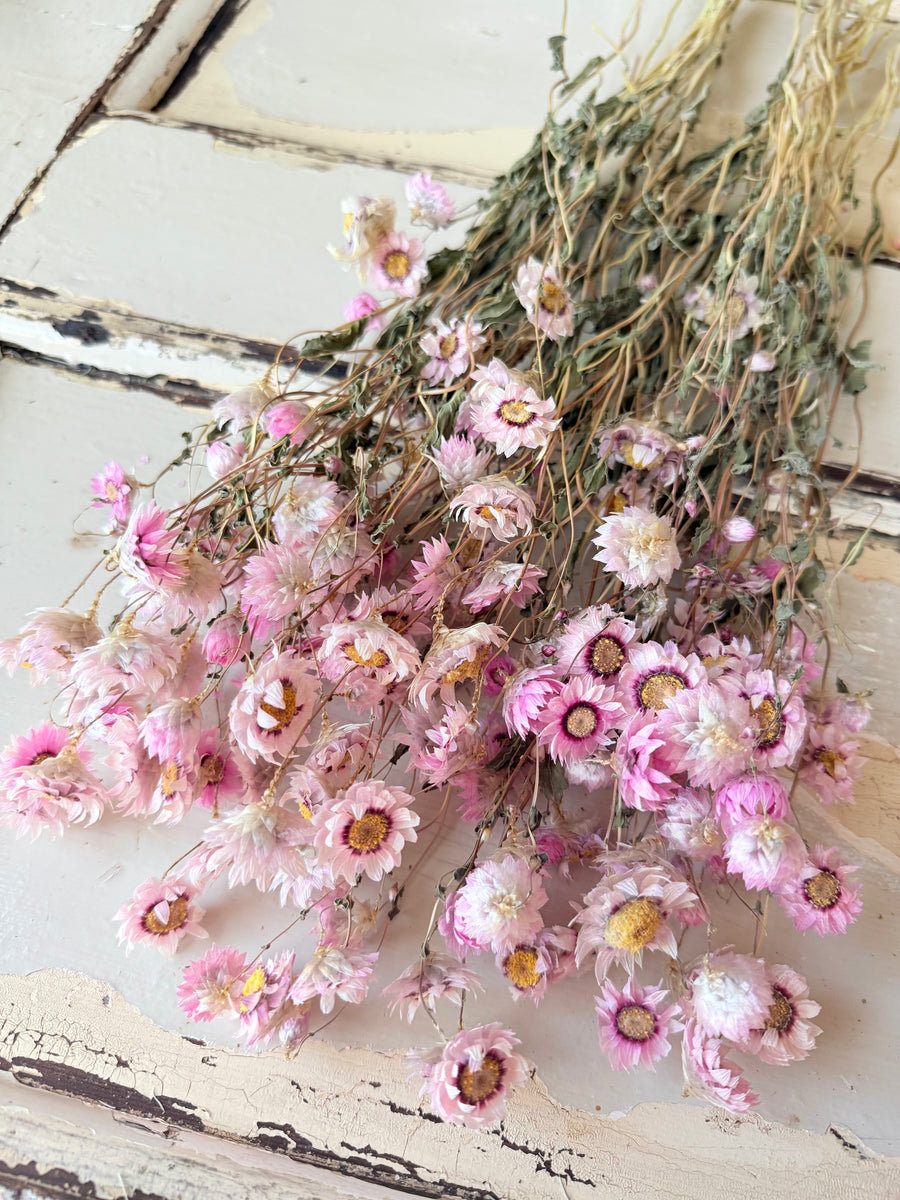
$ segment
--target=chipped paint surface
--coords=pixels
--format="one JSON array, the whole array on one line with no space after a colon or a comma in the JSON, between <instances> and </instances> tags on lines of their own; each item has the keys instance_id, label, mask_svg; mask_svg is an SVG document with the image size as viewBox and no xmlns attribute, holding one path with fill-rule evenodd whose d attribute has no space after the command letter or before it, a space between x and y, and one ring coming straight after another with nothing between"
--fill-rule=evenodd
<instances>
[{"instance_id":1,"label":"chipped paint surface","mask_svg":"<svg viewBox=\"0 0 900 1200\"><path fill-rule=\"evenodd\" d=\"M883 1159L840 1127L810 1135L771 1125L755 1116L739 1117L700 1107L645 1104L619 1120L555 1104L538 1078L532 1078L514 1099L502 1130L486 1133L455 1130L422 1113L401 1056L360 1049L341 1051L321 1040L309 1043L297 1060L216 1050L158 1029L105 985L67 972L40 972L27 978L0 977L0 1060L17 1081L83 1096L139 1118L155 1118L178 1131L210 1132L320 1167L341 1170L349 1179L398 1186L424 1196L521 1200L617 1200L624 1195L708 1195L710 1179L728 1200L816 1199L844 1194L858 1200L882 1200L900 1189L900 1164Z\"/></svg>"}]
</instances>

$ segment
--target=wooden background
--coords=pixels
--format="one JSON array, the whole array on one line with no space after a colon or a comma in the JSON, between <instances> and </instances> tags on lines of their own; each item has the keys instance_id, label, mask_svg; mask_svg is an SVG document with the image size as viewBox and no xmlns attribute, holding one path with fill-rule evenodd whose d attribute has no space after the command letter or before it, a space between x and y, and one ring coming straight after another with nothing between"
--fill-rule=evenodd
<instances>
[{"instance_id":1,"label":"wooden background","mask_svg":"<svg viewBox=\"0 0 900 1200\"><path fill-rule=\"evenodd\" d=\"M837 669L852 688L875 688L867 775L856 807L803 814L810 831L860 864L867 909L848 938L831 942L773 927L764 953L801 969L823 1006L821 1046L807 1063L752 1073L765 1099L759 1114L739 1119L681 1099L677 1064L624 1080L606 1068L593 1031L590 979L572 981L571 1003L514 1011L504 989L490 993L476 1013L514 1023L540 1073L514 1102L502 1130L481 1134L441 1126L421 1114L398 1049L429 1032L386 1022L375 1001L344 1015L294 1061L229 1049L225 1032L186 1026L172 998L179 967L139 949L126 960L117 949L111 915L141 879L164 868L194 838L113 819L32 847L0 834L0 1182L64 1195L371 1197L399 1194L536 1198L654 1196L878 1198L900 1194L896 1014L900 833L898 703L900 482L898 272L890 256L872 268L865 331L883 368L862 398L862 437L849 403L840 413L829 458L836 471L861 463L861 483L839 505L845 529L822 553L834 564L861 527L878 531L851 572L830 575ZM357 193L401 196L409 172L431 168L463 204L525 148L542 119L551 78L547 37L560 31L563 5L552 0L460 0L450 8L413 0L316 6L296 0L47 0L0 0L0 436L4 520L0 524L0 636L10 635L33 606L58 603L97 555L86 481L109 458L161 467L213 396L259 376L282 341L309 327L335 323L356 285L324 252L340 231L340 200ZM717 137L760 99L791 33L794 8L776 0L745 0L699 136ZM569 0L567 53L570 70L614 44L632 9L627 0ZM282 926L279 907L258 896L227 912L219 896L207 922L212 935L254 948ZM0 684L1 738L42 718L46 698L19 680ZM382 984L408 962L415 928L400 921L386 951ZM653 43L668 9L667 0L646 0L633 54ZM883 191L889 247L900 248L898 177L889 173ZM672 25L670 40L699 12L699 0L683 0ZM861 178L871 177L885 144L865 146ZM741 914L729 914L721 928L746 941Z\"/></svg>"}]
</instances>

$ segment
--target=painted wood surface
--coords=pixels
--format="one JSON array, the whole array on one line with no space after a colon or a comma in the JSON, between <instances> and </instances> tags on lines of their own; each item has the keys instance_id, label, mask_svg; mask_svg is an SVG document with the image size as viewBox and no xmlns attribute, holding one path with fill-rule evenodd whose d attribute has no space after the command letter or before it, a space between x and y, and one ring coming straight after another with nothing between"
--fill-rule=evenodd
<instances>
[{"instance_id":1,"label":"painted wood surface","mask_svg":"<svg viewBox=\"0 0 900 1200\"><path fill-rule=\"evenodd\" d=\"M551 78L545 38L558 29L561 7L536 0L484 0L432 14L408 0L385 11L359 1L317 11L285 0L250 0L220 7L235 17L176 84L212 6L200 0L155 5L148 26L138 0L65 6L12 4L14 38L0 41L0 105L10 79L17 94L16 145L0 167L0 226L30 178L50 167L0 241L0 342L13 349L0 367L3 523L0 527L0 636L11 633L31 606L59 601L96 554L86 481L111 456L148 473L162 464L214 395L256 377L280 342L307 326L332 324L358 285L324 251L339 234L341 198L364 190L401 198L405 174L434 165L463 203L525 146L542 117ZM821 1046L808 1062L753 1078L767 1096L761 1117L736 1119L680 1099L677 1063L636 1079L613 1076L595 1043L588 979L569 981L564 1017L514 1008L504 988L493 988L473 1015L512 1022L539 1068L501 1130L482 1135L440 1126L420 1110L399 1051L411 1035L382 1016L376 1002L344 1014L293 1061L239 1052L215 1026L200 1045L173 1002L178 967L145 950L121 956L110 916L137 883L175 858L171 833L108 817L97 828L28 847L0 835L0 1055L11 1074L0 1090L0 1181L27 1159L41 1172L68 1169L85 1195L250 1195L265 1197L431 1195L562 1198L676 1195L882 1198L898 1194L898 1108L895 1079L900 866L900 752L897 748L900 542L876 536L850 571L839 568L850 534L822 549L832 566L827 593L837 670L852 688L875 688L869 769L856 806L800 811L805 831L859 862L867 906L859 926L839 945L771 923L765 954L803 970L823 1008ZM868 486L890 493L900 473L895 320L900 274L884 263L872 272L863 336L884 368L858 403L863 433L848 402L839 414L829 460L869 476ZM764 88L793 17L787 4L748 0L710 105L706 137L721 136ZM211 897L210 933L255 949L284 923L273 899L248 894L234 915L226 914L223 893ZM569 67L615 40L631 4L569 0ZM900 502L892 496L847 492L834 505L849 529L867 525L900 535ZM0 742L44 715L44 697L20 681L0 683ZM385 946L383 984L413 955L415 906L431 902L414 891ZM109 1112L50 1098L40 1087L95 1097ZM644 3L647 30L659 32L666 3ZM746 939L742 914L730 912L718 932ZM892 173L886 181L890 238L900 189ZM672 31L685 27L700 0L683 0ZM78 116L82 132L53 153ZM403 106L415 83L415 128ZM142 52L121 70L138 37ZM151 113L173 80L173 95Z\"/></svg>"},{"instance_id":2,"label":"painted wood surface","mask_svg":"<svg viewBox=\"0 0 900 1200\"><path fill-rule=\"evenodd\" d=\"M5 0L0 18L0 225L30 184L52 160L67 131L140 39L142 23L151 16L156 6L153 0L75 0L69 3L42 4L29 0Z\"/></svg>"}]
</instances>

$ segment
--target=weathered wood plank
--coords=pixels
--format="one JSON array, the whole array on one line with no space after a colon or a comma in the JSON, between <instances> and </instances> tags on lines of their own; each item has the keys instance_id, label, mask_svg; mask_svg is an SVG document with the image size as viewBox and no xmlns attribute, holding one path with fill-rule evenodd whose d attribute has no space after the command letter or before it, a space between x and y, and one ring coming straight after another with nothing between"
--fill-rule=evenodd
<instances>
[{"instance_id":1,"label":"weathered wood plank","mask_svg":"<svg viewBox=\"0 0 900 1200\"><path fill-rule=\"evenodd\" d=\"M66 3L36 4L31 0L10 0L4 6L0 44L0 227L28 187L51 161L61 140L119 63L123 62L142 38L142 26L159 6L156 0L81 0Z\"/></svg>"}]
</instances>

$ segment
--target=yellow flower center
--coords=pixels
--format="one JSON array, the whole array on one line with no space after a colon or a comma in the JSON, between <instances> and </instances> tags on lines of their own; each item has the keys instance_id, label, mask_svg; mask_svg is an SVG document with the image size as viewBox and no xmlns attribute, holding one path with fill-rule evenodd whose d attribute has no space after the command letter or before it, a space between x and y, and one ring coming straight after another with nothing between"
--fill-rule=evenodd
<instances>
[{"instance_id":1,"label":"yellow flower center","mask_svg":"<svg viewBox=\"0 0 900 1200\"><path fill-rule=\"evenodd\" d=\"M296 697L296 689L292 684L282 681L282 706L280 707L264 702L260 704L260 710L277 722L275 729L279 731L285 728L294 718L297 712Z\"/></svg>"},{"instance_id":2,"label":"yellow flower center","mask_svg":"<svg viewBox=\"0 0 900 1200\"><path fill-rule=\"evenodd\" d=\"M829 909L837 903L841 894L840 882L834 874L826 869L804 881L803 887L806 897L813 906L821 910Z\"/></svg>"},{"instance_id":3,"label":"yellow flower center","mask_svg":"<svg viewBox=\"0 0 900 1200\"><path fill-rule=\"evenodd\" d=\"M619 1032L627 1039L633 1041L645 1041L653 1034L656 1024L654 1015L645 1007L638 1005L629 1005L620 1009L616 1016L616 1025Z\"/></svg>"},{"instance_id":4,"label":"yellow flower center","mask_svg":"<svg viewBox=\"0 0 900 1200\"><path fill-rule=\"evenodd\" d=\"M481 646L473 658L464 661L445 673L442 678L443 684L455 684L464 680L476 678L491 649L489 646Z\"/></svg>"},{"instance_id":5,"label":"yellow flower center","mask_svg":"<svg viewBox=\"0 0 900 1200\"><path fill-rule=\"evenodd\" d=\"M500 405L499 412L501 418L508 424L518 427L524 427L534 420L535 415L526 403L518 400L509 400Z\"/></svg>"},{"instance_id":6,"label":"yellow flower center","mask_svg":"<svg viewBox=\"0 0 900 1200\"><path fill-rule=\"evenodd\" d=\"M821 763L825 771L833 781L836 779L837 766L845 761L844 756L837 752L825 749L818 749L814 756L816 760Z\"/></svg>"},{"instance_id":7,"label":"yellow flower center","mask_svg":"<svg viewBox=\"0 0 900 1200\"><path fill-rule=\"evenodd\" d=\"M410 267L410 263L408 255L401 251L393 251L386 256L383 264L383 268L388 277L395 280L402 280L408 275Z\"/></svg>"},{"instance_id":8,"label":"yellow flower center","mask_svg":"<svg viewBox=\"0 0 900 1200\"><path fill-rule=\"evenodd\" d=\"M161 774L160 781L160 792L164 797L169 798L174 795L179 776L179 770L177 762L170 760L165 765Z\"/></svg>"},{"instance_id":9,"label":"yellow flower center","mask_svg":"<svg viewBox=\"0 0 900 1200\"><path fill-rule=\"evenodd\" d=\"M508 956L503 965L504 972L513 985L523 990L536 986L540 981L540 974L536 971L537 951L532 947L519 947Z\"/></svg>"},{"instance_id":10,"label":"yellow flower center","mask_svg":"<svg viewBox=\"0 0 900 1200\"><path fill-rule=\"evenodd\" d=\"M638 687L638 695L642 708L646 710L653 709L658 711L664 708L669 700L686 687L684 681L676 674L662 670L651 674Z\"/></svg>"},{"instance_id":11,"label":"yellow flower center","mask_svg":"<svg viewBox=\"0 0 900 1200\"><path fill-rule=\"evenodd\" d=\"M387 836L390 827L388 819L381 811L369 810L361 817L353 821L346 833L346 840L350 848L360 853L373 851L381 845Z\"/></svg>"},{"instance_id":12,"label":"yellow flower center","mask_svg":"<svg viewBox=\"0 0 900 1200\"><path fill-rule=\"evenodd\" d=\"M456 334L450 333L439 340L439 357L445 360L451 358L456 351L458 344L458 338Z\"/></svg>"},{"instance_id":13,"label":"yellow flower center","mask_svg":"<svg viewBox=\"0 0 900 1200\"><path fill-rule=\"evenodd\" d=\"M566 712L563 722L564 729L572 738L583 739L592 735L595 731L599 722L599 717L593 706L586 703L576 703Z\"/></svg>"},{"instance_id":14,"label":"yellow flower center","mask_svg":"<svg viewBox=\"0 0 900 1200\"><path fill-rule=\"evenodd\" d=\"M106 497L110 502L114 502L118 496L118 486L111 481L107 481L105 485L105 493Z\"/></svg>"},{"instance_id":15,"label":"yellow flower center","mask_svg":"<svg viewBox=\"0 0 900 1200\"><path fill-rule=\"evenodd\" d=\"M351 211L345 214L343 221L343 231L345 236L349 235L350 232L354 223L354 215Z\"/></svg>"},{"instance_id":16,"label":"yellow flower center","mask_svg":"<svg viewBox=\"0 0 900 1200\"><path fill-rule=\"evenodd\" d=\"M542 308L553 314L557 314L565 309L568 298L564 289L557 284L549 280L542 280L539 290L539 301Z\"/></svg>"},{"instance_id":17,"label":"yellow flower center","mask_svg":"<svg viewBox=\"0 0 900 1200\"><path fill-rule=\"evenodd\" d=\"M257 993L263 989L266 981L265 972L262 967L257 967L248 978L244 985L242 993L246 997Z\"/></svg>"},{"instance_id":18,"label":"yellow flower center","mask_svg":"<svg viewBox=\"0 0 900 1200\"><path fill-rule=\"evenodd\" d=\"M487 1099L496 1092L500 1084L502 1071L500 1062L493 1053L488 1053L482 1060L479 1066L474 1070L466 1064L461 1067L457 1083L462 1100L467 1104L474 1105Z\"/></svg>"},{"instance_id":19,"label":"yellow flower center","mask_svg":"<svg viewBox=\"0 0 900 1200\"><path fill-rule=\"evenodd\" d=\"M188 910L188 902L186 898L180 896L169 902L167 919L163 922L157 915L155 909L151 909L145 913L142 919L142 923L145 930L155 935L162 935L180 928L186 923Z\"/></svg>"},{"instance_id":20,"label":"yellow flower center","mask_svg":"<svg viewBox=\"0 0 900 1200\"><path fill-rule=\"evenodd\" d=\"M770 747L778 742L782 736L784 725L784 720L778 707L772 698L767 697L761 701L759 705L751 710L758 726L757 746L763 749Z\"/></svg>"},{"instance_id":21,"label":"yellow flower center","mask_svg":"<svg viewBox=\"0 0 900 1200\"><path fill-rule=\"evenodd\" d=\"M615 674L624 663L625 657L622 647L616 639L600 634L588 646L588 662L593 673L603 678Z\"/></svg>"},{"instance_id":22,"label":"yellow flower center","mask_svg":"<svg viewBox=\"0 0 900 1200\"><path fill-rule=\"evenodd\" d=\"M662 916L656 903L648 897L640 896L627 901L609 916L603 938L610 947L635 953L640 950L652 940L662 923Z\"/></svg>"},{"instance_id":23,"label":"yellow flower center","mask_svg":"<svg viewBox=\"0 0 900 1200\"><path fill-rule=\"evenodd\" d=\"M37 765L51 758L58 757L51 752L47 751L48 752L41 752L35 756L30 765Z\"/></svg>"},{"instance_id":24,"label":"yellow flower center","mask_svg":"<svg viewBox=\"0 0 900 1200\"><path fill-rule=\"evenodd\" d=\"M793 1021L794 1010L784 993L779 988L773 987L773 1002L769 1009L769 1013L764 1025L765 1030L773 1029L780 1033L785 1031Z\"/></svg>"},{"instance_id":25,"label":"yellow flower center","mask_svg":"<svg viewBox=\"0 0 900 1200\"><path fill-rule=\"evenodd\" d=\"M364 657L356 650L355 646L351 645L344 649L345 656L357 665L369 668L379 668L384 666L390 661L388 656L383 650L377 649L370 657Z\"/></svg>"}]
</instances>

